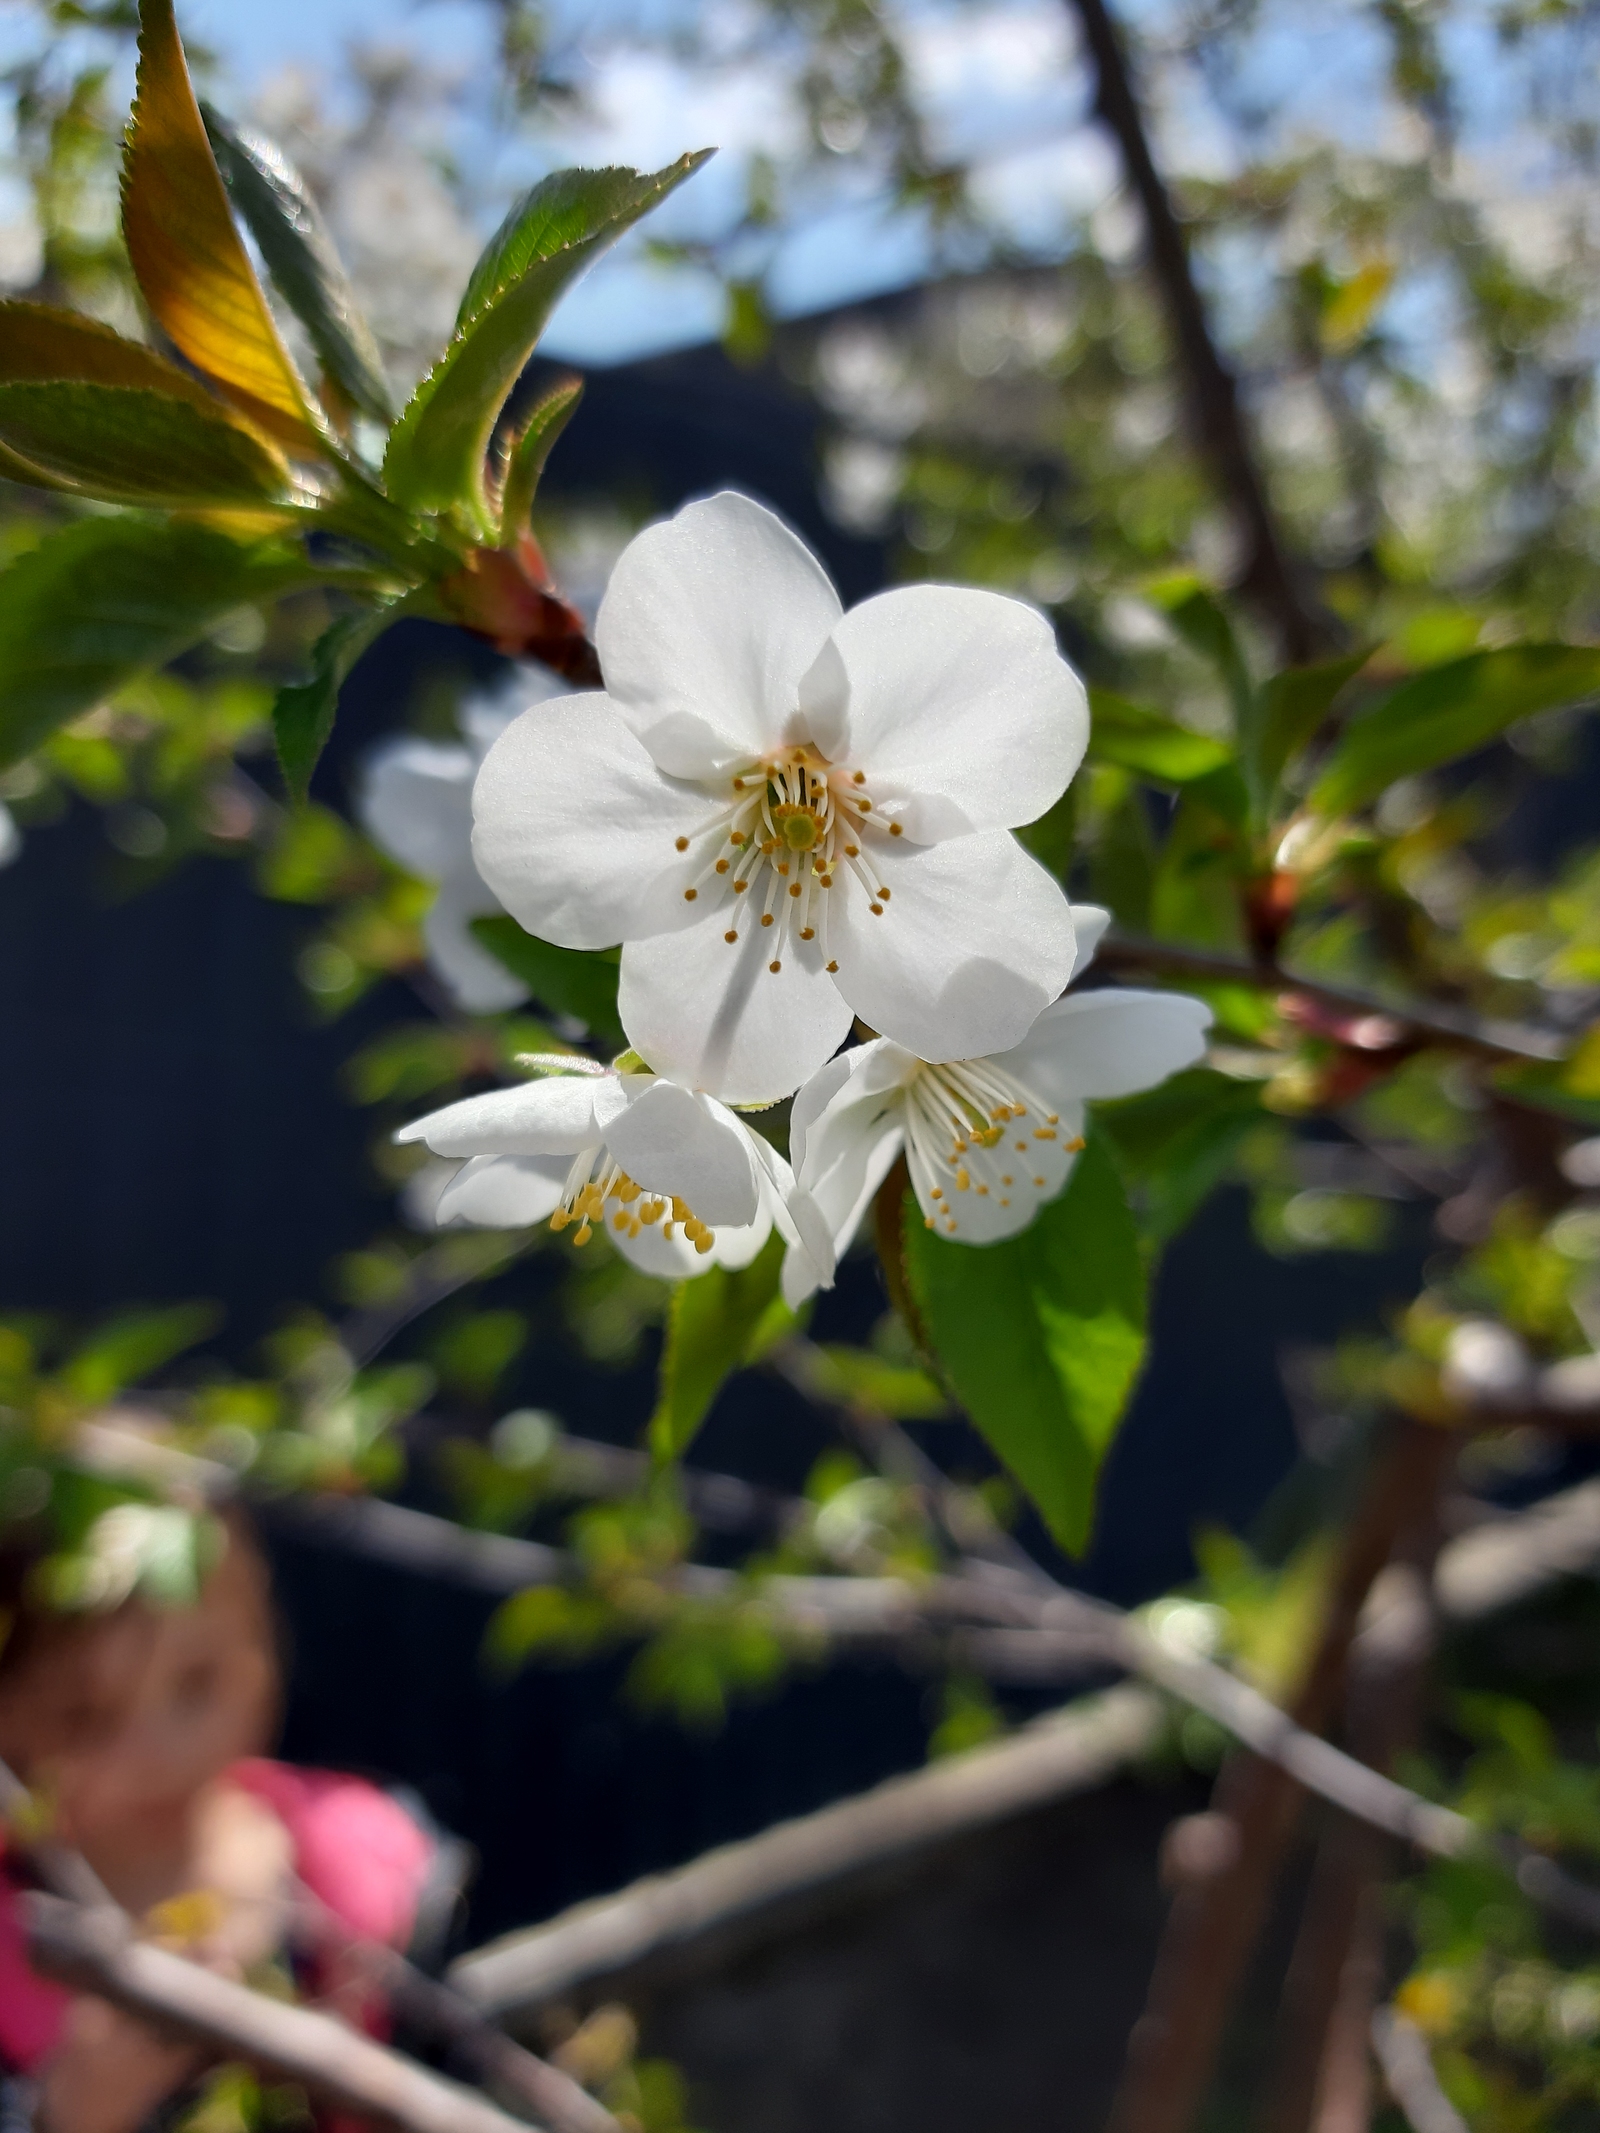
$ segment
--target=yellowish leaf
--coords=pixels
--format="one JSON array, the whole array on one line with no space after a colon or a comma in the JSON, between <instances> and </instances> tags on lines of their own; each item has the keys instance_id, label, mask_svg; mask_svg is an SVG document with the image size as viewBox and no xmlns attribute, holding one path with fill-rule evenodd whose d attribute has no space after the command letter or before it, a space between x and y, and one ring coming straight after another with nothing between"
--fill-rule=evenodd
<instances>
[{"instance_id":1,"label":"yellowish leaf","mask_svg":"<svg viewBox=\"0 0 1600 2133\"><path fill-rule=\"evenodd\" d=\"M243 409L291 447L326 454L325 427L277 331L270 309L237 230L198 108L170 0L142 0L138 83L123 173L123 227L131 262L151 311L178 349Z\"/></svg>"},{"instance_id":2,"label":"yellowish leaf","mask_svg":"<svg viewBox=\"0 0 1600 2133\"><path fill-rule=\"evenodd\" d=\"M1335 352L1346 351L1362 339L1393 282L1394 268L1389 261L1375 260L1361 266L1351 278L1336 287L1323 306L1319 329L1324 346Z\"/></svg>"}]
</instances>

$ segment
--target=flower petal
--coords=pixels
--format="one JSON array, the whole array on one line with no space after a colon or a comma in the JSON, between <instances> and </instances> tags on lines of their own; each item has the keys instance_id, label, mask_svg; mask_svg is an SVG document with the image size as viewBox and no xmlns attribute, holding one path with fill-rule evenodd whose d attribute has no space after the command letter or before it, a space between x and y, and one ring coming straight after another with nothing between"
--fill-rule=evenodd
<instances>
[{"instance_id":1,"label":"flower petal","mask_svg":"<svg viewBox=\"0 0 1600 2133\"><path fill-rule=\"evenodd\" d=\"M843 729L835 735L836 754L866 773L874 804L912 840L929 841L965 831L1010 827L1033 821L1058 799L1082 760L1089 732L1086 690L1058 652L1053 629L1035 609L999 594L970 587L914 584L881 594L846 613L831 634L832 651L807 678L804 701L819 731L830 712Z\"/></svg>"},{"instance_id":2,"label":"flower petal","mask_svg":"<svg viewBox=\"0 0 1600 2133\"><path fill-rule=\"evenodd\" d=\"M835 1051L850 1029L851 1009L824 968L818 943L789 942L774 957L771 934L729 902L690 929L623 946L618 1009L630 1042L657 1072L731 1102L765 1103L788 1095ZM736 913L740 938L731 946L723 937ZM771 959L781 962L778 974L769 969Z\"/></svg>"},{"instance_id":3,"label":"flower petal","mask_svg":"<svg viewBox=\"0 0 1600 2133\"><path fill-rule=\"evenodd\" d=\"M840 601L820 564L779 518L744 496L725 492L685 507L671 520L648 528L631 542L617 562L597 618L595 639L608 690L661 770L680 777L699 777L805 735L798 722L799 683L840 614Z\"/></svg>"},{"instance_id":4,"label":"flower petal","mask_svg":"<svg viewBox=\"0 0 1600 2133\"><path fill-rule=\"evenodd\" d=\"M472 793L472 851L479 872L504 907L532 933L566 947L595 948L693 921L695 908L682 900L683 860L675 849L678 837L692 838L713 812L713 802L699 790L665 778L626 724L620 707L604 694L582 693L547 698L522 711L488 750Z\"/></svg>"},{"instance_id":5,"label":"flower petal","mask_svg":"<svg viewBox=\"0 0 1600 2133\"><path fill-rule=\"evenodd\" d=\"M835 1260L846 1252L869 1203L903 1146L902 1085L918 1064L898 1046L882 1039L849 1050L811 1079L800 1093L791 1112L791 1148L796 1156L798 1189L815 1208L830 1236Z\"/></svg>"},{"instance_id":6,"label":"flower petal","mask_svg":"<svg viewBox=\"0 0 1600 2133\"><path fill-rule=\"evenodd\" d=\"M971 1145L959 1161L932 1174L914 1150L907 1163L914 1191L925 1221L948 1241L979 1245L1019 1233L1063 1190L1074 1166L1083 1122L1082 1104L1062 1102L1055 1138L1040 1141L1025 1125L1020 1136L1002 1140L993 1148Z\"/></svg>"},{"instance_id":7,"label":"flower petal","mask_svg":"<svg viewBox=\"0 0 1600 2133\"><path fill-rule=\"evenodd\" d=\"M394 1138L401 1143L423 1140L434 1153L458 1157L497 1154L573 1156L587 1146L597 1146L606 1138L609 1124L627 1105L619 1076L557 1075L518 1087L494 1091L449 1105L400 1129Z\"/></svg>"},{"instance_id":8,"label":"flower petal","mask_svg":"<svg viewBox=\"0 0 1600 2133\"><path fill-rule=\"evenodd\" d=\"M1111 915L1105 908L1089 904L1071 904L1070 909L1076 936L1076 951L1071 977L1075 979L1082 974L1092 960L1110 923Z\"/></svg>"},{"instance_id":9,"label":"flower petal","mask_svg":"<svg viewBox=\"0 0 1600 2133\"><path fill-rule=\"evenodd\" d=\"M626 1077L626 1107L606 1126L606 1147L625 1171L648 1192L680 1196L703 1223L743 1225L756 1219L760 1194L749 1132L724 1106L673 1081Z\"/></svg>"},{"instance_id":10,"label":"flower petal","mask_svg":"<svg viewBox=\"0 0 1600 2133\"><path fill-rule=\"evenodd\" d=\"M484 1155L465 1163L439 1197L434 1218L440 1227L467 1226L490 1228L526 1228L549 1218L561 1201L567 1164L558 1158Z\"/></svg>"},{"instance_id":11,"label":"flower petal","mask_svg":"<svg viewBox=\"0 0 1600 2133\"><path fill-rule=\"evenodd\" d=\"M499 911L497 899L476 874L468 857L458 871L445 877L423 921L423 935L430 966L441 979L459 1007L471 1014L492 1014L514 1007L528 997L528 988L513 976L470 932L470 920Z\"/></svg>"},{"instance_id":12,"label":"flower petal","mask_svg":"<svg viewBox=\"0 0 1600 2133\"><path fill-rule=\"evenodd\" d=\"M366 759L356 793L355 812L367 834L390 859L424 880L438 881L459 870L468 857L472 830L471 793L476 764L470 748L462 746L402 736L378 746Z\"/></svg>"},{"instance_id":13,"label":"flower petal","mask_svg":"<svg viewBox=\"0 0 1600 2133\"><path fill-rule=\"evenodd\" d=\"M1027 1088L1055 1107L1079 1098L1111 1098L1150 1088L1203 1056L1212 1014L1204 1002L1183 994L1109 989L1070 995L1045 1010L1023 1042L998 1061Z\"/></svg>"},{"instance_id":14,"label":"flower petal","mask_svg":"<svg viewBox=\"0 0 1600 2133\"><path fill-rule=\"evenodd\" d=\"M837 985L861 1019L921 1058L936 1062L996 1052L1018 1044L1041 1011L1060 993L1074 964L1075 940L1070 906L1056 881L1004 831L991 831L903 851L880 841L869 858L892 897L876 917L853 881L829 892L827 944L838 965Z\"/></svg>"},{"instance_id":15,"label":"flower petal","mask_svg":"<svg viewBox=\"0 0 1600 2133\"><path fill-rule=\"evenodd\" d=\"M790 1246L804 1250L813 1262L820 1281L831 1287L835 1264L832 1241L822 1215L808 1196L799 1191L790 1165L762 1135L751 1132L750 1143L760 1169L765 1173L762 1189L762 1204L773 1226Z\"/></svg>"}]
</instances>

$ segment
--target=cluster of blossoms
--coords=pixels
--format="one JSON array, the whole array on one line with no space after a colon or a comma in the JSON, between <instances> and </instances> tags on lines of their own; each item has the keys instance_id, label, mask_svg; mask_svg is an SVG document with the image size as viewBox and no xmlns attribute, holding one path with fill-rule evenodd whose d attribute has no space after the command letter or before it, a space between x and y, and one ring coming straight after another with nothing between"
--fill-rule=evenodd
<instances>
[{"instance_id":1,"label":"cluster of blossoms","mask_svg":"<svg viewBox=\"0 0 1600 2133\"><path fill-rule=\"evenodd\" d=\"M985 590L923 585L892 590L845 613L818 562L781 522L747 498L723 493L643 532L620 556L595 627L606 692L548 696L526 706L488 744L471 789L473 881L443 852L427 871L453 890L452 909L505 907L534 935L573 949L621 948L619 1013L633 1049L609 1069L564 1057L529 1061L549 1078L450 1105L401 1134L463 1164L437 1203L439 1221L513 1227L547 1219L583 1244L602 1219L637 1265L668 1277L750 1262L776 1225L788 1246L783 1288L792 1303L829 1282L872 1197L902 1152L924 1217L942 1236L979 1244L1019 1232L1064 1187L1082 1143L1083 1102L1148 1087L1202 1055L1209 1012L1179 994L1063 990L1091 956L1107 914L1077 905L1011 835L1062 795L1088 743L1086 695L1039 613ZM760 1109L792 1096L789 1163L728 1106ZM840 1051L858 1021L879 1035Z\"/></svg>"}]
</instances>

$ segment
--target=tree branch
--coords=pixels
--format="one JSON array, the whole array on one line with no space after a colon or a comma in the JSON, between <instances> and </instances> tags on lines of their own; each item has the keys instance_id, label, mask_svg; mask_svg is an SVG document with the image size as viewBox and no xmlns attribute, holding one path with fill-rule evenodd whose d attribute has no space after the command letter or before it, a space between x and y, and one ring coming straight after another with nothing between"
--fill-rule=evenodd
<instances>
[{"instance_id":1,"label":"tree branch","mask_svg":"<svg viewBox=\"0 0 1600 2133\"><path fill-rule=\"evenodd\" d=\"M1272 507L1246 431L1235 380L1217 350L1194 278L1185 237L1153 156L1117 29L1103 0L1071 0L1097 73L1097 112L1117 140L1127 177L1144 214L1149 265L1167 312L1195 445L1210 461L1219 484L1240 519L1248 548L1240 586L1272 621L1289 663L1309 660L1328 632L1306 603L1289 566Z\"/></svg>"},{"instance_id":2,"label":"tree branch","mask_svg":"<svg viewBox=\"0 0 1600 2133\"><path fill-rule=\"evenodd\" d=\"M1372 1024L1371 1032L1354 1031L1360 1049L1383 1050L1411 1036L1498 1060L1553 1062L1566 1056L1573 1040L1563 1034L1527 1025L1478 1018L1449 1008L1398 1006L1364 992L1294 975L1277 967L1176 944L1112 933L1101 942L1095 957L1097 967L1248 986L1304 999L1339 1017ZM1373 1041L1360 1045L1362 1035Z\"/></svg>"},{"instance_id":3,"label":"tree branch","mask_svg":"<svg viewBox=\"0 0 1600 2133\"><path fill-rule=\"evenodd\" d=\"M1372 2044L1392 2099L1415 2133L1469 2133L1466 2123L1442 2090L1423 2034L1409 2018L1391 2007L1378 2009L1372 2019Z\"/></svg>"},{"instance_id":4,"label":"tree branch","mask_svg":"<svg viewBox=\"0 0 1600 2133\"><path fill-rule=\"evenodd\" d=\"M37 1894L25 1898L30 1959L39 1973L104 1999L159 2028L199 2041L228 2059L244 2061L269 2078L299 2083L319 2102L409 2133L523 2133L519 2123L470 2091L445 2081L322 2014L267 1998L165 1950L131 1939L126 1918L118 1910L90 1909L51 1895Z\"/></svg>"}]
</instances>

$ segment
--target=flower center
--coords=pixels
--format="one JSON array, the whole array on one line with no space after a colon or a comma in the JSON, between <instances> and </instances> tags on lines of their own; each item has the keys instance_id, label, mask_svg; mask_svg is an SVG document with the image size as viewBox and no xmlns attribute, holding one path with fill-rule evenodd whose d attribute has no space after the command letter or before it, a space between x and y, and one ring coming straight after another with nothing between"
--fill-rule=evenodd
<instances>
[{"instance_id":1,"label":"flower center","mask_svg":"<svg viewBox=\"0 0 1600 2133\"><path fill-rule=\"evenodd\" d=\"M959 1232L959 1195L969 1192L1007 1207L1024 1194L1041 1203L1061 1189L1072 1158L1086 1145L1081 1136L1062 1131L1059 1115L1049 1111L1011 1074L987 1059L920 1065L901 1095L907 1159L928 1226L952 1235Z\"/></svg>"},{"instance_id":2,"label":"flower center","mask_svg":"<svg viewBox=\"0 0 1600 2133\"><path fill-rule=\"evenodd\" d=\"M698 850L684 900L732 903L723 939L734 946L751 924L770 935L769 971L776 975L791 944L821 938L826 954L828 893L853 882L874 916L882 916L891 896L871 862L871 843L902 835L901 825L876 816L865 773L831 763L811 747L790 749L746 765L731 775L726 802L695 837L678 837L678 851Z\"/></svg>"},{"instance_id":3,"label":"flower center","mask_svg":"<svg viewBox=\"0 0 1600 2133\"><path fill-rule=\"evenodd\" d=\"M686 1238L702 1256L712 1249L716 1234L698 1219L681 1198L647 1193L606 1155L602 1146L580 1152L567 1179L562 1202L549 1219L551 1229L559 1233L576 1221L579 1225L572 1243L581 1248L591 1240L594 1224L605 1227L608 1204L616 1207L610 1221L619 1233L637 1237L643 1228L662 1220L664 1236L671 1238L680 1225Z\"/></svg>"}]
</instances>

